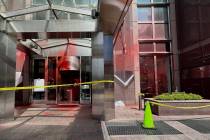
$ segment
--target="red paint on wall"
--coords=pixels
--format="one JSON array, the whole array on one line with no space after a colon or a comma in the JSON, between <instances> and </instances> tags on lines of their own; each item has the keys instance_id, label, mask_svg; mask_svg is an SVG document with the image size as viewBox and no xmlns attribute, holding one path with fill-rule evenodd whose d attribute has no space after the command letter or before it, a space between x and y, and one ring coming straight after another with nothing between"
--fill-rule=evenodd
<instances>
[{"instance_id":1,"label":"red paint on wall","mask_svg":"<svg viewBox=\"0 0 210 140\"><path fill-rule=\"evenodd\" d=\"M22 72L22 71L24 64L26 56L26 53L22 51L17 49L16 52L16 72Z\"/></svg>"}]
</instances>

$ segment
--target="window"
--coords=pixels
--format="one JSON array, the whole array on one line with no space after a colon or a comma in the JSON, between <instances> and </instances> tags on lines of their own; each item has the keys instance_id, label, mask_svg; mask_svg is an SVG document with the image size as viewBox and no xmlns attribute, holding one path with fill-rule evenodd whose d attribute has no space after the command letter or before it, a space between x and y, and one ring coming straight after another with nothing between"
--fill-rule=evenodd
<instances>
[{"instance_id":1,"label":"window","mask_svg":"<svg viewBox=\"0 0 210 140\"><path fill-rule=\"evenodd\" d=\"M138 8L138 20L142 22L148 21L152 21L152 8L140 8L142 7Z\"/></svg>"},{"instance_id":2,"label":"window","mask_svg":"<svg viewBox=\"0 0 210 140\"><path fill-rule=\"evenodd\" d=\"M47 1L45 0L33 0L33 4L36 5L40 5L47 4Z\"/></svg>"},{"instance_id":3,"label":"window","mask_svg":"<svg viewBox=\"0 0 210 140\"><path fill-rule=\"evenodd\" d=\"M62 1L64 0L51 0L54 5L62 5Z\"/></svg>"},{"instance_id":4,"label":"window","mask_svg":"<svg viewBox=\"0 0 210 140\"><path fill-rule=\"evenodd\" d=\"M156 43L156 51L159 52L170 52L170 43L166 42L168 43Z\"/></svg>"},{"instance_id":5,"label":"window","mask_svg":"<svg viewBox=\"0 0 210 140\"><path fill-rule=\"evenodd\" d=\"M154 60L153 56L140 56L140 73L141 77L140 75L141 92L144 93L148 93L152 94L149 96L151 97L155 95L155 73ZM148 94L147 95L148 97Z\"/></svg>"},{"instance_id":6,"label":"window","mask_svg":"<svg viewBox=\"0 0 210 140\"><path fill-rule=\"evenodd\" d=\"M141 52L154 52L154 48L153 43L140 43L139 46L141 48L139 48Z\"/></svg>"},{"instance_id":7,"label":"window","mask_svg":"<svg viewBox=\"0 0 210 140\"><path fill-rule=\"evenodd\" d=\"M140 75L141 93L149 93L147 97L152 97L155 95L162 93L167 92L171 89L171 85L170 81L171 77L170 72L170 52L171 44L169 38L168 9L169 5L167 4L168 0L138 0L138 18L139 22L138 27L139 38L140 68Z\"/></svg>"},{"instance_id":8,"label":"window","mask_svg":"<svg viewBox=\"0 0 210 140\"><path fill-rule=\"evenodd\" d=\"M140 44L140 52L166 52L170 52L170 39L168 19L169 19L168 14L168 9L169 5L167 4L162 4L163 2L167 2L167 0L138 0L138 3L140 3L143 5L137 5L138 7L138 21L139 19L138 26L138 36ZM149 4L144 4L146 3L151 3ZM147 42L146 44L143 42ZM164 43L159 43L162 42Z\"/></svg>"},{"instance_id":9,"label":"window","mask_svg":"<svg viewBox=\"0 0 210 140\"><path fill-rule=\"evenodd\" d=\"M167 22L168 20L168 18L167 13L168 15L167 8L165 7L155 7L154 10L154 20L156 21L160 21Z\"/></svg>"},{"instance_id":10,"label":"window","mask_svg":"<svg viewBox=\"0 0 210 140\"><path fill-rule=\"evenodd\" d=\"M75 7L76 5L74 1L72 0L64 0L64 6L71 7Z\"/></svg>"},{"instance_id":11,"label":"window","mask_svg":"<svg viewBox=\"0 0 210 140\"><path fill-rule=\"evenodd\" d=\"M45 20L47 15L47 11L43 11L41 12L33 13L33 20Z\"/></svg>"},{"instance_id":12,"label":"window","mask_svg":"<svg viewBox=\"0 0 210 140\"><path fill-rule=\"evenodd\" d=\"M158 90L157 88L158 93L164 93L168 92L169 86L170 69L169 70L170 65L169 62L170 60L168 56L157 56L156 59L157 70L156 75L157 73L157 84Z\"/></svg>"},{"instance_id":13,"label":"window","mask_svg":"<svg viewBox=\"0 0 210 140\"><path fill-rule=\"evenodd\" d=\"M168 1L166 0L153 0L154 3L166 3Z\"/></svg>"},{"instance_id":14,"label":"window","mask_svg":"<svg viewBox=\"0 0 210 140\"><path fill-rule=\"evenodd\" d=\"M168 24L155 24L155 38L158 39L168 39L168 35L169 37L168 32Z\"/></svg>"},{"instance_id":15,"label":"window","mask_svg":"<svg viewBox=\"0 0 210 140\"><path fill-rule=\"evenodd\" d=\"M137 0L137 3L140 4L151 3L151 0Z\"/></svg>"},{"instance_id":16,"label":"window","mask_svg":"<svg viewBox=\"0 0 210 140\"><path fill-rule=\"evenodd\" d=\"M152 39L153 37L153 33L152 24L139 24L139 29L138 27L139 31L139 39Z\"/></svg>"}]
</instances>

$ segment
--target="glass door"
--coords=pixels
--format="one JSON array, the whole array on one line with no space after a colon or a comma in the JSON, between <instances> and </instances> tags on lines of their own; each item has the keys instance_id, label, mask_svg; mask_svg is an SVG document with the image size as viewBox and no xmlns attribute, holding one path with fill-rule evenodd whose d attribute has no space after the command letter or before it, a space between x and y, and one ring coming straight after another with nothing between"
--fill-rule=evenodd
<instances>
[{"instance_id":1,"label":"glass door","mask_svg":"<svg viewBox=\"0 0 210 140\"><path fill-rule=\"evenodd\" d=\"M56 85L56 57L48 57L47 60L48 62L46 72L47 72L46 76L47 74L46 80L47 78L47 85ZM47 88L46 90L47 98L47 102L50 103L56 103L56 96L57 88Z\"/></svg>"},{"instance_id":2,"label":"glass door","mask_svg":"<svg viewBox=\"0 0 210 140\"><path fill-rule=\"evenodd\" d=\"M34 86L44 86L45 84L45 59L34 59L33 62L33 82ZM37 89L33 89L33 103L44 103L45 101L45 89L43 88L35 88Z\"/></svg>"}]
</instances>

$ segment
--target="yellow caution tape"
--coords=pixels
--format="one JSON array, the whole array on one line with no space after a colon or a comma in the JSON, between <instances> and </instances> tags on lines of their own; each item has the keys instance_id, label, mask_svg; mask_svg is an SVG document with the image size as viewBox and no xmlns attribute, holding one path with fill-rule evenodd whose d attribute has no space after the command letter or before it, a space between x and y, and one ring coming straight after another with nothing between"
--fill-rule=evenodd
<instances>
[{"instance_id":1,"label":"yellow caution tape","mask_svg":"<svg viewBox=\"0 0 210 140\"><path fill-rule=\"evenodd\" d=\"M110 80L102 80L98 81L84 82L81 83L67 84L56 85L40 86L33 86L17 87L6 87L0 88L0 91L7 91L22 90L26 90L38 88L51 88L62 87L75 86L92 84L93 85L103 83L114 83L114 81Z\"/></svg>"},{"instance_id":2,"label":"yellow caution tape","mask_svg":"<svg viewBox=\"0 0 210 140\"><path fill-rule=\"evenodd\" d=\"M210 107L210 104L202 106L186 107L174 106L166 104L160 103L149 101L150 103L156 105L170 108L175 109L198 109Z\"/></svg>"},{"instance_id":3,"label":"yellow caution tape","mask_svg":"<svg viewBox=\"0 0 210 140\"><path fill-rule=\"evenodd\" d=\"M144 96L146 94L140 93L135 94L139 96Z\"/></svg>"}]
</instances>

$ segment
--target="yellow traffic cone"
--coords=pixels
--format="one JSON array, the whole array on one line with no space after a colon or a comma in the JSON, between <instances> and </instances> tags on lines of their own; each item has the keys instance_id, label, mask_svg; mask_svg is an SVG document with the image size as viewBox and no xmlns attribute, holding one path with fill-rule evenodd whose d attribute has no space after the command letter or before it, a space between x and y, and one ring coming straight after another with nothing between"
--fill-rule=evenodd
<instances>
[{"instance_id":1,"label":"yellow traffic cone","mask_svg":"<svg viewBox=\"0 0 210 140\"><path fill-rule=\"evenodd\" d=\"M146 107L144 113L144 115L143 128L150 129L155 129L154 121L153 120L152 113L150 105L150 104L147 100L146 105Z\"/></svg>"}]
</instances>

